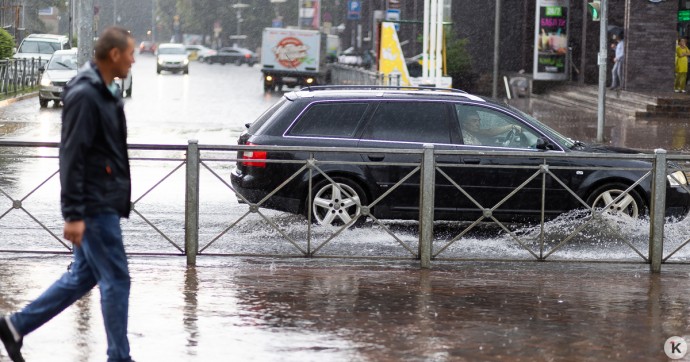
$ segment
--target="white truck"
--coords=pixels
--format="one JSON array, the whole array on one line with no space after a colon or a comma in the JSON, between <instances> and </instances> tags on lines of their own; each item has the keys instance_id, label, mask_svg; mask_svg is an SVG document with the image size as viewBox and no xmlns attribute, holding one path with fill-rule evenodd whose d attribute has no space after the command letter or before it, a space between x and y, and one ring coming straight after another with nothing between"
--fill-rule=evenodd
<instances>
[{"instance_id":1,"label":"white truck","mask_svg":"<svg viewBox=\"0 0 690 362\"><path fill-rule=\"evenodd\" d=\"M263 75L264 91L279 91L284 86L291 87L327 84L327 69L325 65L326 57L326 36L317 30L307 30L283 28L265 28L263 32L261 52L262 71Z\"/></svg>"}]
</instances>

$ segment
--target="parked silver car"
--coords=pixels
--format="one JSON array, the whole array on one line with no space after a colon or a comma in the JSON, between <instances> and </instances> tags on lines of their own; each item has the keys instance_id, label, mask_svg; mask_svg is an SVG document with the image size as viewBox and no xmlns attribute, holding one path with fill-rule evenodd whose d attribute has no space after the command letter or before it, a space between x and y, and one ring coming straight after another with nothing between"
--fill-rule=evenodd
<instances>
[{"instance_id":1,"label":"parked silver car","mask_svg":"<svg viewBox=\"0 0 690 362\"><path fill-rule=\"evenodd\" d=\"M77 73L78 66L77 59L77 49L73 48L66 50L57 50L51 57L46 66L42 66L38 69L41 73L41 78L39 84L39 103L42 108L47 107L49 101L53 101L56 105L60 102L63 90L68 81L72 79Z\"/></svg>"}]
</instances>

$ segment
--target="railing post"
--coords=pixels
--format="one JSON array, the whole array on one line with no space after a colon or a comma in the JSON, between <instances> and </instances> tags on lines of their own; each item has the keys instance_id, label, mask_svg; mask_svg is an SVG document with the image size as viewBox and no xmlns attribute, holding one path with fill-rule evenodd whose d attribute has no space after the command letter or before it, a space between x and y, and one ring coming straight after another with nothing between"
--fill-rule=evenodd
<instances>
[{"instance_id":1,"label":"railing post","mask_svg":"<svg viewBox=\"0 0 690 362\"><path fill-rule=\"evenodd\" d=\"M421 268L427 269L430 268L430 260L432 247L433 233L434 205L435 172L434 151L434 146L430 144L424 144L424 149L421 167L420 202L419 243L419 253Z\"/></svg>"},{"instance_id":2,"label":"railing post","mask_svg":"<svg viewBox=\"0 0 690 362\"><path fill-rule=\"evenodd\" d=\"M199 225L199 180L200 160L198 144L198 140L189 140L186 157L186 183L185 206L185 252L188 266L196 265L196 258L198 251Z\"/></svg>"},{"instance_id":3,"label":"railing post","mask_svg":"<svg viewBox=\"0 0 690 362\"><path fill-rule=\"evenodd\" d=\"M655 157L653 165L652 193L650 209L650 226L649 249L650 268L651 272L656 273L660 272L663 255L663 239L665 214L666 184L666 169L667 165L666 158L666 151L662 149L655 149Z\"/></svg>"}]
</instances>

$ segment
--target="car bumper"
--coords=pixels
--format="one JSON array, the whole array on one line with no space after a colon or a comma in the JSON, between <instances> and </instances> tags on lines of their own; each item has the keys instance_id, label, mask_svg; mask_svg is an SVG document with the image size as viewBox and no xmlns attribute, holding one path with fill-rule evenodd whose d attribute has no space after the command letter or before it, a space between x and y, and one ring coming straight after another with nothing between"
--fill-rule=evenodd
<instances>
[{"instance_id":1,"label":"car bumper","mask_svg":"<svg viewBox=\"0 0 690 362\"><path fill-rule=\"evenodd\" d=\"M231 183L236 193L242 197L238 196L238 202L246 204L245 200L250 203L254 204L259 202L273 191L269 186L259 182L258 179L250 175L239 175L236 170L231 173ZM301 200L297 198L287 197L275 194L259 206L261 207L293 213L299 213L301 208Z\"/></svg>"},{"instance_id":2,"label":"car bumper","mask_svg":"<svg viewBox=\"0 0 690 362\"><path fill-rule=\"evenodd\" d=\"M43 99L56 100L60 100L62 95L63 89L63 87L51 86L49 87L43 87L39 89L39 97Z\"/></svg>"},{"instance_id":3,"label":"car bumper","mask_svg":"<svg viewBox=\"0 0 690 362\"><path fill-rule=\"evenodd\" d=\"M182 70L187 68L188 66L187 64L179 63L162 63L164 64L159 64L158 67L162 70Z\"/></svg>"}]
</instances>

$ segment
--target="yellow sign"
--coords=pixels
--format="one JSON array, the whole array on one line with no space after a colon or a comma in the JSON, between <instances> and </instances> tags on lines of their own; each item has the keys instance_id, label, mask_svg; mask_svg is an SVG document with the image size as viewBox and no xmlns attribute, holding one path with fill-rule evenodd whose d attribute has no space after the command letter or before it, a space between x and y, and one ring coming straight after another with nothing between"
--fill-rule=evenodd
<instances>
[{"instance_id":1,"label":"yellow sign","mask_svg":"<svg viewBox=\"0 0 690 362\"><path fill-rule=\"evenodd\" d=\"M381 25L381 43L379 65L379 71L387 77L392 74L400 74L401 80L400 85L409 86L410 84L409 74L401 48L399 40L393 23L383 22Z\"/></svg>"}]
</instances>

